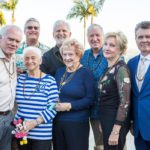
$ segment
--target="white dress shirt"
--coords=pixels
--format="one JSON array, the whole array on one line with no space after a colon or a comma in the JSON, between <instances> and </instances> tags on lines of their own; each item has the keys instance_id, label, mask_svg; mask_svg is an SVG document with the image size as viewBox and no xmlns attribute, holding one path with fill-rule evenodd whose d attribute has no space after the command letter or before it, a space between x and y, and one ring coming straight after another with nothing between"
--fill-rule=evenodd
<instances>
[{"instance_id":1,"label":"white dress shirt","mask_svg":"<svg viewBox=\"0 0 150 150\"><path fill-rule=\"evenodd\" d=\"M141 79L140 82L137 78L140 67L141 63L142 63L142 59L145 59L144 65L146 66L144 67L143 68L142 72L145 73L146 73L150 64L150 54L144 57L143 55L140 55L140 59L138 65L137 71L136 80L138 87L138 88L140 92L144 79L144 77L142 81ZM144 74L144 76L145 76L145 75Z\"/></svg>"}]
</instances>

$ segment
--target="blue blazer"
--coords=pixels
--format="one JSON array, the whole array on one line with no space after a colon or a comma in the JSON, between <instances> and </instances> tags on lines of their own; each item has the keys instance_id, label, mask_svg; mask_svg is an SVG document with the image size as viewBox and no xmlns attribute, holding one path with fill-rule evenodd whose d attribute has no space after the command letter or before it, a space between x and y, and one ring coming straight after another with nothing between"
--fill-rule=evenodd
<instances>
[{"instance_id":1,"label":"blue blazer","mask_svg":"<svg viewBox=\"0 0 150 150\"><path fill-rule=\"evenodd\" d=\"M138 64L140 57L140 55L139 55L129 60L128 65L131 75L132 94L131 101L132 99L133 108L132 108L133 113L134 129L134 136L137 137L140 130L140 132L142 137L146 140L150 140L150 65L145 75L145 76L140 92L139 90L136 81L136 76L137 72Z\"/></svg>"}]
</instances>

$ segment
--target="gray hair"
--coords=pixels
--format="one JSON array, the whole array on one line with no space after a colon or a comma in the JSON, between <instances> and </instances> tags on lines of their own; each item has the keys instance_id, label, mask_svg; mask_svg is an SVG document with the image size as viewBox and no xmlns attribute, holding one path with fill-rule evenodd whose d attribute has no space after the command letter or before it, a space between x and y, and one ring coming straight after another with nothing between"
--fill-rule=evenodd
<instances>
[{"instance_id":1,"label":"gray hair","mask_svg":"<svg viewBox=\"0 0 150 150\"><path fill-rule=\"evenodd\" d=\"M35 53L39 56L40 60L42 57L42 53L40 49L36 47L32 46L30 46L26 48L23 50L23 56L24 58L26 54L31 51Z\"/></svg>"},{"instance_id":2,"label":"gray hair","mask_svg":"<svg viewBox=\"0 0 150 150\"><path fill-rule=\"evenodd\" d=\"M40 27L40 22L35 18L29 18L25 23L24 29L25 29L27 24L32 21L38 23Z\"/></svg>"},{"instance_id":3,"label":"gray hair","mask_svg":"<svg viewBox=\"0 0 150 150\"><path fill-rule=\"evenodd\" d=\"M55 32L58 26L62 25L66 26L69 32L71 31L71 29L69 23L65 22L67 21L62 20L58 20L54 23L53 28L53 32Z\"/></svg>"},{"instance_id":4,"label":"gray hair","mask_svg":"<svg viewBox=\"0 0 150 150\"><path fill-rule=\"evenodd\" d=\"M103 37L104 35L103 29L100 25L96 24L92 24L88 27L87 31L87 35L88 35L90 31L94 28L99 28L97 29L101 30Z\"/></svg>"},{"instance_id":5,"label":"gray hair","mask_svg":"<svg viewBox=\"0 0 150 150\"><path fill-rule=\"evenodd\" d=\"M6 36L8 34L9 30L16 30L20 32L21 34L22 32L22 31L18 26L14 25L7 25L3 27L2 27L0 31L0 37Z\"/></svg>"},{"instance_id":6,"label":"gray hair","mask_svg":"<svg viewBox=\"0 0 150 150\"><path fill-rule=\"evenodd\" d=\"M139 23L138 23L135 28L135 36L137 31L137 30L141 28L142 29L150 29L150 21L143 21Z\"/></svg>"}]
</instances>

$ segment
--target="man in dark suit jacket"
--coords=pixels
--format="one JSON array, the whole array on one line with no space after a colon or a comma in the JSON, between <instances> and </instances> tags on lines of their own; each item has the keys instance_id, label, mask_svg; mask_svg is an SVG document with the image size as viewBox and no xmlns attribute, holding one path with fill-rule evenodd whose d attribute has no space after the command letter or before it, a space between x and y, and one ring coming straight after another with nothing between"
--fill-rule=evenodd
<instances>
[{"instance_id":1,"label":"man in dark suit jacket","mask_svg":"<svg viewBox=\"0 0 150 150\"><path fill-rule=\"evenodd\" d=\"M136 150L150 150L150 21L145 21L138 23L135 29L135 37L137 45L140 51L140 55L136 56L129 61L128 64L131 73L132 91L133 113L134 133Z\"/></svg>"},{"instance_id":2,"label":"man in dark suit jacket","mask_svg":"<svg viewBox=\"0 0 150 150\"><path fill-rule=\"evenodd\" d=\"M55 22L53 29L53 36L56 42L56 43L55 47L51 48L50 50L45 53L44 54L42 59L41 70L44 72L53 76L55 76L56 70L61 67L65 66L64 64L61 56L59 50L61 46L64 41L65 40L71 36L71 32L70 27L68 23L62 20L59 20Z\"/></svg>"}]
</instances>

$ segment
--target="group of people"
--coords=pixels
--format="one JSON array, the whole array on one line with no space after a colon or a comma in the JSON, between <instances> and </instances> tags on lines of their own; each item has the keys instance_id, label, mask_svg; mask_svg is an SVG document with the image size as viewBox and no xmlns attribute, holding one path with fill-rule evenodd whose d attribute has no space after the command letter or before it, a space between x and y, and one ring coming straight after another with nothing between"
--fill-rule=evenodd
<instances>
[{"instance_id":1,"label":"group of people","mask_svg":"<svg viewBox=\"0 0 150 150\"><path fill-rule=\"evenodd\" d=\"M123 55L127 48L127 37L121 32L110 32L104 35L102 26L95 24L90 25L87 30L87 37L90 47L88 50L84 50L83 46L78 40L71 38L71 29L69 24L62 20L56 21L53 28L53 35L56 45L51 48L39 42L40 28L40 24L38 20L34 18L30 18L25 22L24 33L27 39L21 44L23 33L19 27L14 25L7 25L1 28L0 33L0 150L11 150L12 134L13 127L11 121L20 119L24 119L23 128L19 131L27 133L28 143L23 145L19 145L19 141L17 138L17 146L19 150L52 150L52 145L54 150L89 150L89 133L91 124L95 142L94 150L125 150L126 136L133 123L135 144L136 150L150 150L150 135L149 131L150 123L149 119L150 115L149 107L150 103L150 50L150 21L143 21L137 24L135 30L135 38L140 54L131 59L126 65ZM13 108L16 101L17 105Z\"/></svg>"}]
</instances>

